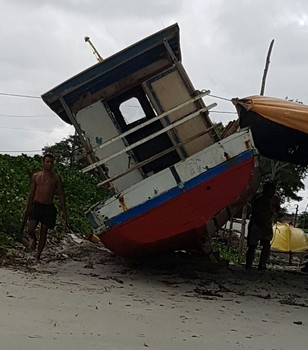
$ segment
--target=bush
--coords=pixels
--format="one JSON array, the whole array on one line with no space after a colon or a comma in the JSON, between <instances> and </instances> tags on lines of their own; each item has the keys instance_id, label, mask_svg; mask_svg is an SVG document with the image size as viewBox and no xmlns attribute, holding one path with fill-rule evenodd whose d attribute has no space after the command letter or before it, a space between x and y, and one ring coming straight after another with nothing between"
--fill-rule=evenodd
<instances>
[{"instance_id":1,"label":"bush","mask_svg":"<svg viewBox=\"0 0 308 350\"><path fill-rule=\"evenodd\" d=\"M214 252L218 252L221 258L233 263L237 263L238 257L238 246L228 246L221 242L216 242L211 244Z\"/></svg>"},{"instance_id":2,"label":"bush","mask_svg":"<svg viewBox=\"0 0 308 350\"><path fill-rule=\"evenodd\" d=\"M41 170L41 157L37 155L31 157L23 154L15 157L8 155L0 155L0 178L1 184L0 201L1 205L0 210L0 244L5 246L14 239L18 237L24 209L31 185L31 177L34 172ZM106 198L106 191L102 188L96 186L99 181L95 176L88 174L83 174L76 168L62 164L58 164L54 170L62 177L66 199L69 223L78 230L87 234L91 232L91 228L83 212L91 205ZM56 198L55 204L59 208L59 203Z\"/></svg>"}]
</instances>

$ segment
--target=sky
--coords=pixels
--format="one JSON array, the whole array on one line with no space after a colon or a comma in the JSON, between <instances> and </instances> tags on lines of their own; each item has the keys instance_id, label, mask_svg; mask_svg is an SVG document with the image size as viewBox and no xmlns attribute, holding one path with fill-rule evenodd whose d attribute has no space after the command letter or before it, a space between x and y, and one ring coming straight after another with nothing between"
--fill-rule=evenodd
<instances>
[{"instance_id":1,"label":"sky","mask_svg":"<svg viewBox=\"0 0 308 350\"><path fill-rule=\"evenodd\" d=\"M26 153L30 155L41 154L42 147L56 143L73 133L73 128L66 124L45 105L40 96L69 78L97 63L90 47L84 40L85 35L89 37L103 58L107 57L171 24L178 23L180 27L182 62L196 90L208 89L213 95L225 98L242 97L260 93L261 83L267 53L271 39L275 40L266 82L265 95L274 97L298 100L308 105L308 0L154 0L0 0L0 153L15 155ZM232 104L221 99L206 97L204 102L209 104L215 102L219 104L210 115L212 121L226 123L237 118ZM306 190L297 193L303 197L301 203L287 203L289 211L294 211L297 204L302 212L308 204L308 180L306 180ZM18 97L5 94L24 95L29 97Z\"/></svg>"}]
</instances>

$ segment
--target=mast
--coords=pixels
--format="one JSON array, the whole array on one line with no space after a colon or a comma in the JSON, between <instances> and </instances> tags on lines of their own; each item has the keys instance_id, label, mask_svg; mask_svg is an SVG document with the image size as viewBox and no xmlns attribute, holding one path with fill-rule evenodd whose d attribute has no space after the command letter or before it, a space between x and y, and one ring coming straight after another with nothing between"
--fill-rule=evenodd
<instances>
[{"instance_id":1,"label":"mast","mask_svg":"<svg viewBox=\"0 0 308 350\"><path fill-rule=\"evenodd\" d=\"M98 62L102 62L103 60L103 59L93 44L90 39L91 38L87 36L84 38L85 42L88 42L91 47L93 51L93 53L96 57L98 61Z\"/></svg>"}]
</instances>

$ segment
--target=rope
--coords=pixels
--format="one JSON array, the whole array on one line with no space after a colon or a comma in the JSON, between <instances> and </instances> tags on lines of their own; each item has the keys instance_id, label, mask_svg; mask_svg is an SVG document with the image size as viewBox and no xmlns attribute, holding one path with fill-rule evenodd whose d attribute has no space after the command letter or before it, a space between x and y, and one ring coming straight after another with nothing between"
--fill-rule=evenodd
<instances>
[{"instance_id":1,"label":"rope","mask_svg":"<svg viewBox=\"0 0 308 350\"><path fill-rule=\"evenodd\" d=\"M213 113L228 114L237 114L237 112L225 111L211 111L211 110L208 112Z\"/></svg>"},{"instance_id":2,"label":"rope","mask_svg":"<svg viewBox=\"0 0 308 350\"><path fill-rule=\"evenodd\" d=\"M230 101L231 103L231 99L226 98L219 96L210 94L206 95L208 96L219 99L227 101ZM202 90L201 91L201 92L205 92L208 91L204 89Z\"/></svg>"}]
</instances>

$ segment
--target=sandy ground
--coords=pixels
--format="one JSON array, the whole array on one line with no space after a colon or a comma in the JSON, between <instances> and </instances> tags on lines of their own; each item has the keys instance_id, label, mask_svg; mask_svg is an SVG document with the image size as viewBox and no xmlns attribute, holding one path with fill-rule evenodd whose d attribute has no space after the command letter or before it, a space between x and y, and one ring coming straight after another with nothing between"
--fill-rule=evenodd
<instances>
[{"instance_id":1,"label":"sandy ground","mask_svg":"<svg viewBox=\"0 0 308 350\"><path fill-rule=\"evenodd\" d=\"M268 272L249 271L237 266L218 268L210 266L200 258L191 257L184 254L136 261L129 261L118 258L102 248L87 243L70 249L54 258L36 265L25 256L17 263L8 264L0 269L0 346L1 350L30 349L34 350L79 349L207 349L287 349L306 350L308 345L308 276L300 273L298 267L293 270L273 266Z\"/></svg>"}]
</instances>

